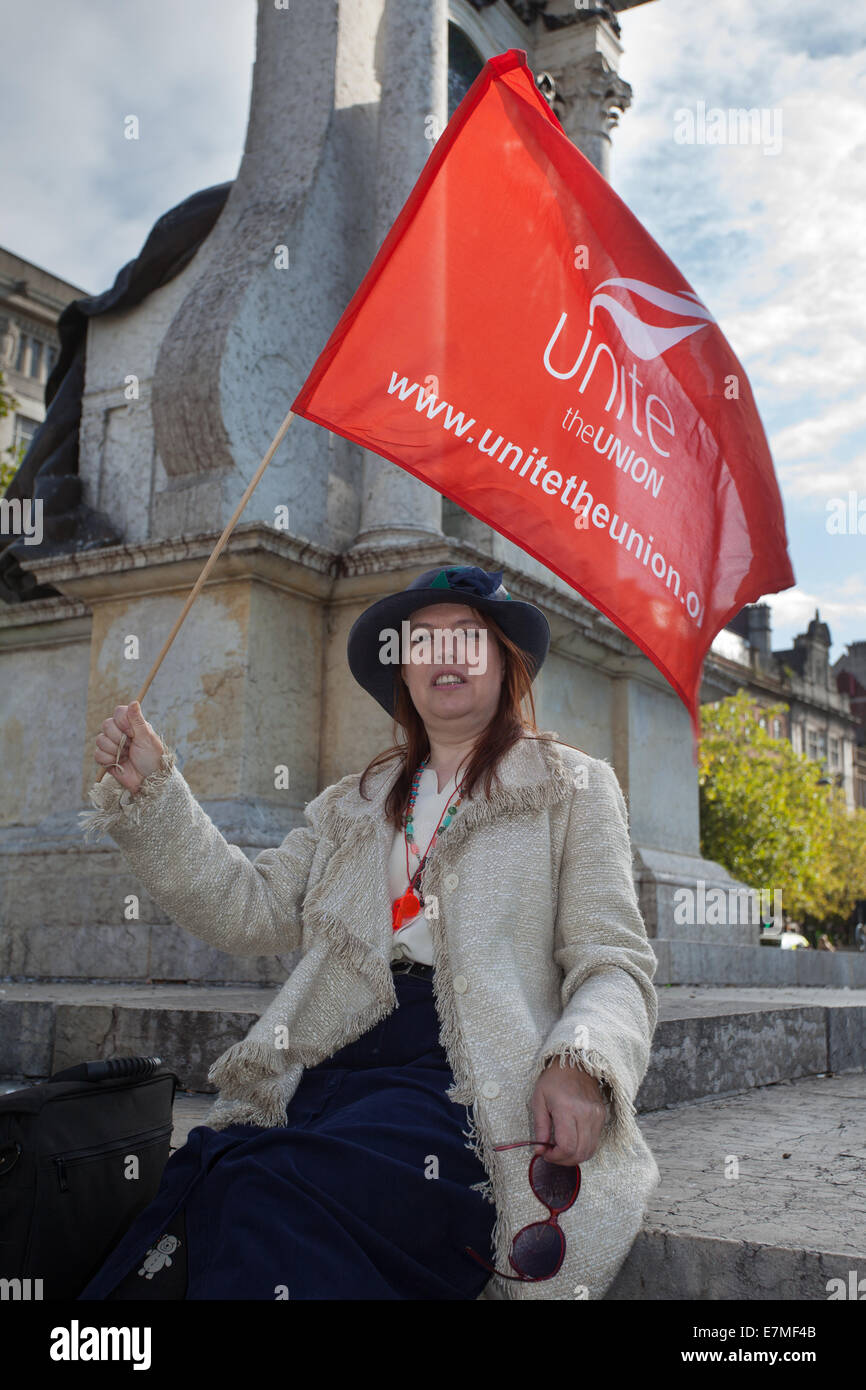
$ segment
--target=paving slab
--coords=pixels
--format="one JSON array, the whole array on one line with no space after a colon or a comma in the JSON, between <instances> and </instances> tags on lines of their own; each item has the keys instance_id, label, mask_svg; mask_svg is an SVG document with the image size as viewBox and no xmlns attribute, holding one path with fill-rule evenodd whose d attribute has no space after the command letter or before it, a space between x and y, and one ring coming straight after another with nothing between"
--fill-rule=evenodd
<instances>
[{"instance_id":1,"label":"paving slab","mask_svg":"<svg viewBox=\"0 0 866 1390\"><path fill-rule=\"evenodd\" d=\"M830 1279L866 1278L866 1073L800 1079L756 1088L739 1095L687 1103L640 1116L640 1128L659 1166L661 1181L650 1202L643 1228L608 1298L633 1299L828 1299Z\"/></svg>"}]
</instances>

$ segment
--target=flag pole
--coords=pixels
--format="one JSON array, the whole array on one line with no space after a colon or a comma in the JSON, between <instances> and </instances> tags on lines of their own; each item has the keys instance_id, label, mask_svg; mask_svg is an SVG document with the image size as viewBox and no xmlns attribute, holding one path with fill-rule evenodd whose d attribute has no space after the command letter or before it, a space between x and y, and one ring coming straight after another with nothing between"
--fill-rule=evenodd
<instances>
[{"instance_id":1,"label":"flag pole","mask_svg":"<svg viewBox=\"0 0 866 1390\"><path fill-rule=\"evenodd\" d=\"M144 698L162 662L193 603L204 584L245 506L284 437L294 416L293 410L289 410L265 455L239 501L233 514L224 529L195 583L182 609L162 647L137 697L139 705ZM111 766L120 767L120 762L103 767L95 781L100 782ZM118 759L128 737L123 733L118 749Z\"/></svg>"}]
</instances>

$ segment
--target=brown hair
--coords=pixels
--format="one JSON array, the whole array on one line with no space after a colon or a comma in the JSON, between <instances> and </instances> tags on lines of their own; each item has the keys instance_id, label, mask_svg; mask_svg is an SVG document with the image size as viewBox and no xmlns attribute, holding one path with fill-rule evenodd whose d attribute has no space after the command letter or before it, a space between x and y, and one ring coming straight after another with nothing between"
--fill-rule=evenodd
<instances>
[{"instance_id":1,"label":"brown hair","mask_svg":"<svg viewBox=\"0 0 866 1390\"><path fill-rule=\"evenodd\" d=\"M481 778L485 777L484 795L489 796L498 761L523 736L539 735L531 686L533 677L530 659L503 631L490 615L479 614L498 643L504 667L499 704L495 714L477 741L462 779L464 797L468 796ZM402 828L414 774L418 766L431 750L424 722L413 704L400 667L395 665L394 726L405 738L373 758L361 776L358 790L363 798L369 800L364 791L364 779L379 765L395 759L402 759L402 768L389 793L385 806L386 819L398 829Z\"/></svg>"}]
</instances>

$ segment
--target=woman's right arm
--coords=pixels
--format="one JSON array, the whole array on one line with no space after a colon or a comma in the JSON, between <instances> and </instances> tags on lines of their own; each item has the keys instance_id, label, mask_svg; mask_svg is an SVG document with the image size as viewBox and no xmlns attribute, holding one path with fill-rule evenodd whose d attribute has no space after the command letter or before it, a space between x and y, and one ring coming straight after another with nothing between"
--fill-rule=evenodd
<instances>
[{"instance_id":1,"label":"woman's right arm","mask_svg":"<svg viewBox=\"0 0 866 1390\"><path fill-rule=\"evenodd\" d=\"M87 839L108 832L147 891L176 924L219 949L238 956L287 953L301 946L301 911L319 835L318 818L311 803L304 813L309 824L292 829L279 847L265 849L251 862L238 845L229 844L196 799L175 763L175 756L148 724L136 703L118 707L98 735L94 759L109 770L88 795L95 811L79 813ZM129 741L118 756L121 733Z\"/></svg>"}]
</instances>

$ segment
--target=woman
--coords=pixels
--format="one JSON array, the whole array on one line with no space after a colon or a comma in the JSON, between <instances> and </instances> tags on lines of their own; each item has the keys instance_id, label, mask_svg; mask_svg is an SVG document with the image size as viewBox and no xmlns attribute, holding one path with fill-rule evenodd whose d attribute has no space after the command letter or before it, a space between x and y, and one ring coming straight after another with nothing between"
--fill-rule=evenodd
<instances>
[{"instance_id":1,"label":"woman","mask_svg":"<svg viewBox=\"0 0 866 1390\"><path fill-rule=\"evenodd\" d=\"M611 767L536 730L531 684L547 655L551 633L541 610L510 598L498 573L460 566L428 571L360 614L349 635L348 660L355 678L403 728L403 742L317 795L281 846L261 852L252 863L213 826L136 704L117 709L96 740L95 759L113 775L92 787L88 829L108 831L152 896L178 924L223 950L243 956L301 950L300 962L248 1036L217 1059L208 1074L221 1094L166 1165L160 1190L80 1297L428 1299L603 1297L629 1250L660 1174L634 1119L634 1097L646 1069L658 1008L652 980L656 965L636 900L625 801Z\"/></svg>"}]
</instances>

